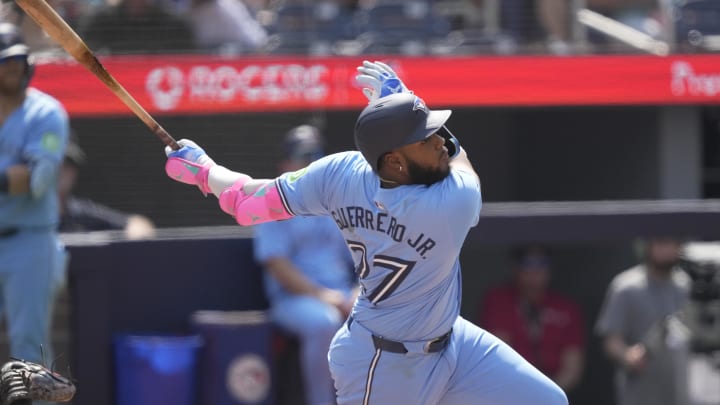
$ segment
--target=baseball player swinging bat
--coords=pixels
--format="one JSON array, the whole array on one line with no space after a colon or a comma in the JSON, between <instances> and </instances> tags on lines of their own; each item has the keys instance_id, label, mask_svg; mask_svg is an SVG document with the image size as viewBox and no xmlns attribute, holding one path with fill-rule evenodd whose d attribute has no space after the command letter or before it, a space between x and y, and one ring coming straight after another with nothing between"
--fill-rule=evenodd
<instances>
[{"instance_id":1,"label":"baseball player swinging bat","mask_svg":"<svg viewBox=\"0 0 720 405\"><path fill-rule=\"evenodd\" d=\"M155 120L117 81L102 65L86 44L78 35L54 10L45 0L16 0L16 3L42 27L44 31L68 53L97 77L122 101L128 106L133 113L145 123L162 142L174 150L179 150L180 146L172 136L161 126Z\"/></svg>"}]
</instances>

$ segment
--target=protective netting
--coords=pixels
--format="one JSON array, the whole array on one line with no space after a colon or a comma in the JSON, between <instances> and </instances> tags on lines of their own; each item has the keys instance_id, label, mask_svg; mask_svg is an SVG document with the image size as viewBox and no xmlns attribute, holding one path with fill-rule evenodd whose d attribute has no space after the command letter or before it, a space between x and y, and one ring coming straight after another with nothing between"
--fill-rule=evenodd
<instances>
[{"instance_id":1,"label":"protective netting","mask_svg":"<svg viewBox=\"0 0 720 405\"><path fill-rule=\"evenodd\" d=\"M720 4L713 0L644 0L622 1L600 0L337 0L310 1L273 0L59 0L50 2L98 53L133 54L191 53L353 55L385 53L410 55L507 54L548 53L553 54L620 53L712 52L720 49ZM33 50L52 50L56 47L13 2L5 2L2 19L20 24Z\"/></svg>"}]
</instances>

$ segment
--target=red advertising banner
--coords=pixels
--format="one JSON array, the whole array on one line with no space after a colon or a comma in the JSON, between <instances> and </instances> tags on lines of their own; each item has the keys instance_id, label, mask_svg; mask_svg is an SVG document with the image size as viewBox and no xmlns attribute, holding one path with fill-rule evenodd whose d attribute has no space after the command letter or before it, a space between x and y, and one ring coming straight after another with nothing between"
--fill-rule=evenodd
<instances>
[{"instance_id":1,"label":"red advertising banner","mask_svg":"<svg viewBox=\"0 0 720 405\"><path fill-rule=\"evenodd\" d=\"M407 85L432 106L516 106L720 104L720 55L675 55L670 57L636 56L533 57L400 57L382 58L394 66ZM119 82L152 114L194 114L331 109L360 109L366 102L354 79L360 58L296 58L292 57L230 58L199 56L119 56L102 58L102 63ZM51 61L38 64L32 85L61 99L72 116L125 115L131 113L104 85L82 66L72 61Z\"/></svg>"}]
</instances>

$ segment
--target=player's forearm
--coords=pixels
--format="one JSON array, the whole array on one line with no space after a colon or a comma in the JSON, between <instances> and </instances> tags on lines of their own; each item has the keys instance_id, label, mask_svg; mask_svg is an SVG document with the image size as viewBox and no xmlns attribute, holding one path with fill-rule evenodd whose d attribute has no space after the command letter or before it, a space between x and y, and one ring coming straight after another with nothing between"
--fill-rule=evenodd
<instances>
[{"instance_id":1,"label":"player's forearm","mask_svg":"<svg viewBox=\"0 0 720 405\"><path fill-rule=\"evenodd\" d=\"M4 173L2 173L0 181L0 191L12 195L21 195L29 193L30 189L30 181L31 175L29 167L26 165L14 165L7 168Z\"/></svg>"},{"instance_id":2,"label":"player's forearm","mask_svg":"<svg viewBox=\"0 0 720 405\"><path fill-rule=\"evenodd\" d=\"M293 294L300 295L307 295L314 296L319 293L320 288L311 281L294 265L287 258L272 258L265 262L265 266L275 280L287 291Z\"/></svg>"},{"instance_id":3,"label":"player's forearm","mask_svg":"<svg viewBox=\"0 0 720 405\"><path fill-rule=\"evenodd\" d=\"M50 192L56 192L58 171L58 163L48 159L39 159L31 165L30 173L29 192L33 198L38 199Z\"/></svg>"},{"instance_id":4,"label":"player's forearm","mask_svg":"<svg viewBox=\"0 0 720 405\"><path fill-rule=\"evenodd\" d=\"M564 390L572 390L580 381L584 367L584 356L581 349L576 347L566 350L562 355L560 371L554 376L553 380Z\"/></svg>"},{"instance_id":5,"label":"player's forearm","mask_svg":"<svg viewBox=\"0 0 720 405\"><path fill-rule=\"evenodd\" d=\"M624 341L619 335L612 334L607 336L604 341L603 346L606 354L614 361L618 364L624 364L625 358L625 354L628 348L628 346Z\"/></svg>"},{"instance_id":6,"label":"player's forearm","mask_svg":"<svg viewBox=\"0 0 720 405\"><path fill-rule=\"evenodd\" d=\"M274 180L260 179L253 179L246 175L221 169L213 172L220 173L217 177L223 176L225 180L217 181L213 188L208 184L207 190L213 192L218 198L221 209L234 217L238 224L245 226L255 225L266 222L290 219L292 215L283 201L280 191ZM238 179L229 186L219 192L221 188L234 179Z\"/></svg>"},{"instance_id":7,"label":"player's forearm","mask_svg":"<svg viewBox=\"0 0 720 405\"><path fill-rule=\"evenodd\" d=\"M255 179L245 174L232 171L218 165L194 142L187 140L181 140L177 142L183 147L174 152L169 146L164 149L169 159L166 163L165 170L169 177L176 181L197 186L204 195L211 193L217 196L221 209L234 217L239 224L245 226L254 225L264 222L289 219L292 215L282 199L279 189L275 186L274 181L265 179Z\"/></svg>"},{"instance_id":8,"label":"player's forearm","mask_svg":"<svg viewBox=\"0 0 720 405\"><path fill-rule=\"evenodd\" d=\"M246 182L243 186L243 191L248 194L252 194L260 187L272 181L268 179L253 179L249 176L242 173L232 171L222 166L217 165L211 168L208 175L208 185L210 189L215 196L219 197L222 192L233 185L240 180L246 180Z\"/></svg>"}]
</instances>

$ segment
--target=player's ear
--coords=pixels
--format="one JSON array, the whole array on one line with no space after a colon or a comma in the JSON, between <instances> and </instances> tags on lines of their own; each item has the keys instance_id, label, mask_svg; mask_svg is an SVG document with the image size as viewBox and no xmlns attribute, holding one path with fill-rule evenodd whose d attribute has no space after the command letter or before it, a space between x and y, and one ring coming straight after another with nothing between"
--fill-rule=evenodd
<instances>
[{"instance_id":1,"label":"player's ear","mask_svg":"<svg viewBox=\"0 0 720 405\"><path fill-rule=\"evenodd\" d=\"M401 156L396 152L392 151L385 154L381 157L382 163L380 167L386 170L391 171L399 171L402 166Z\"/></svg>"}]
</instances>

